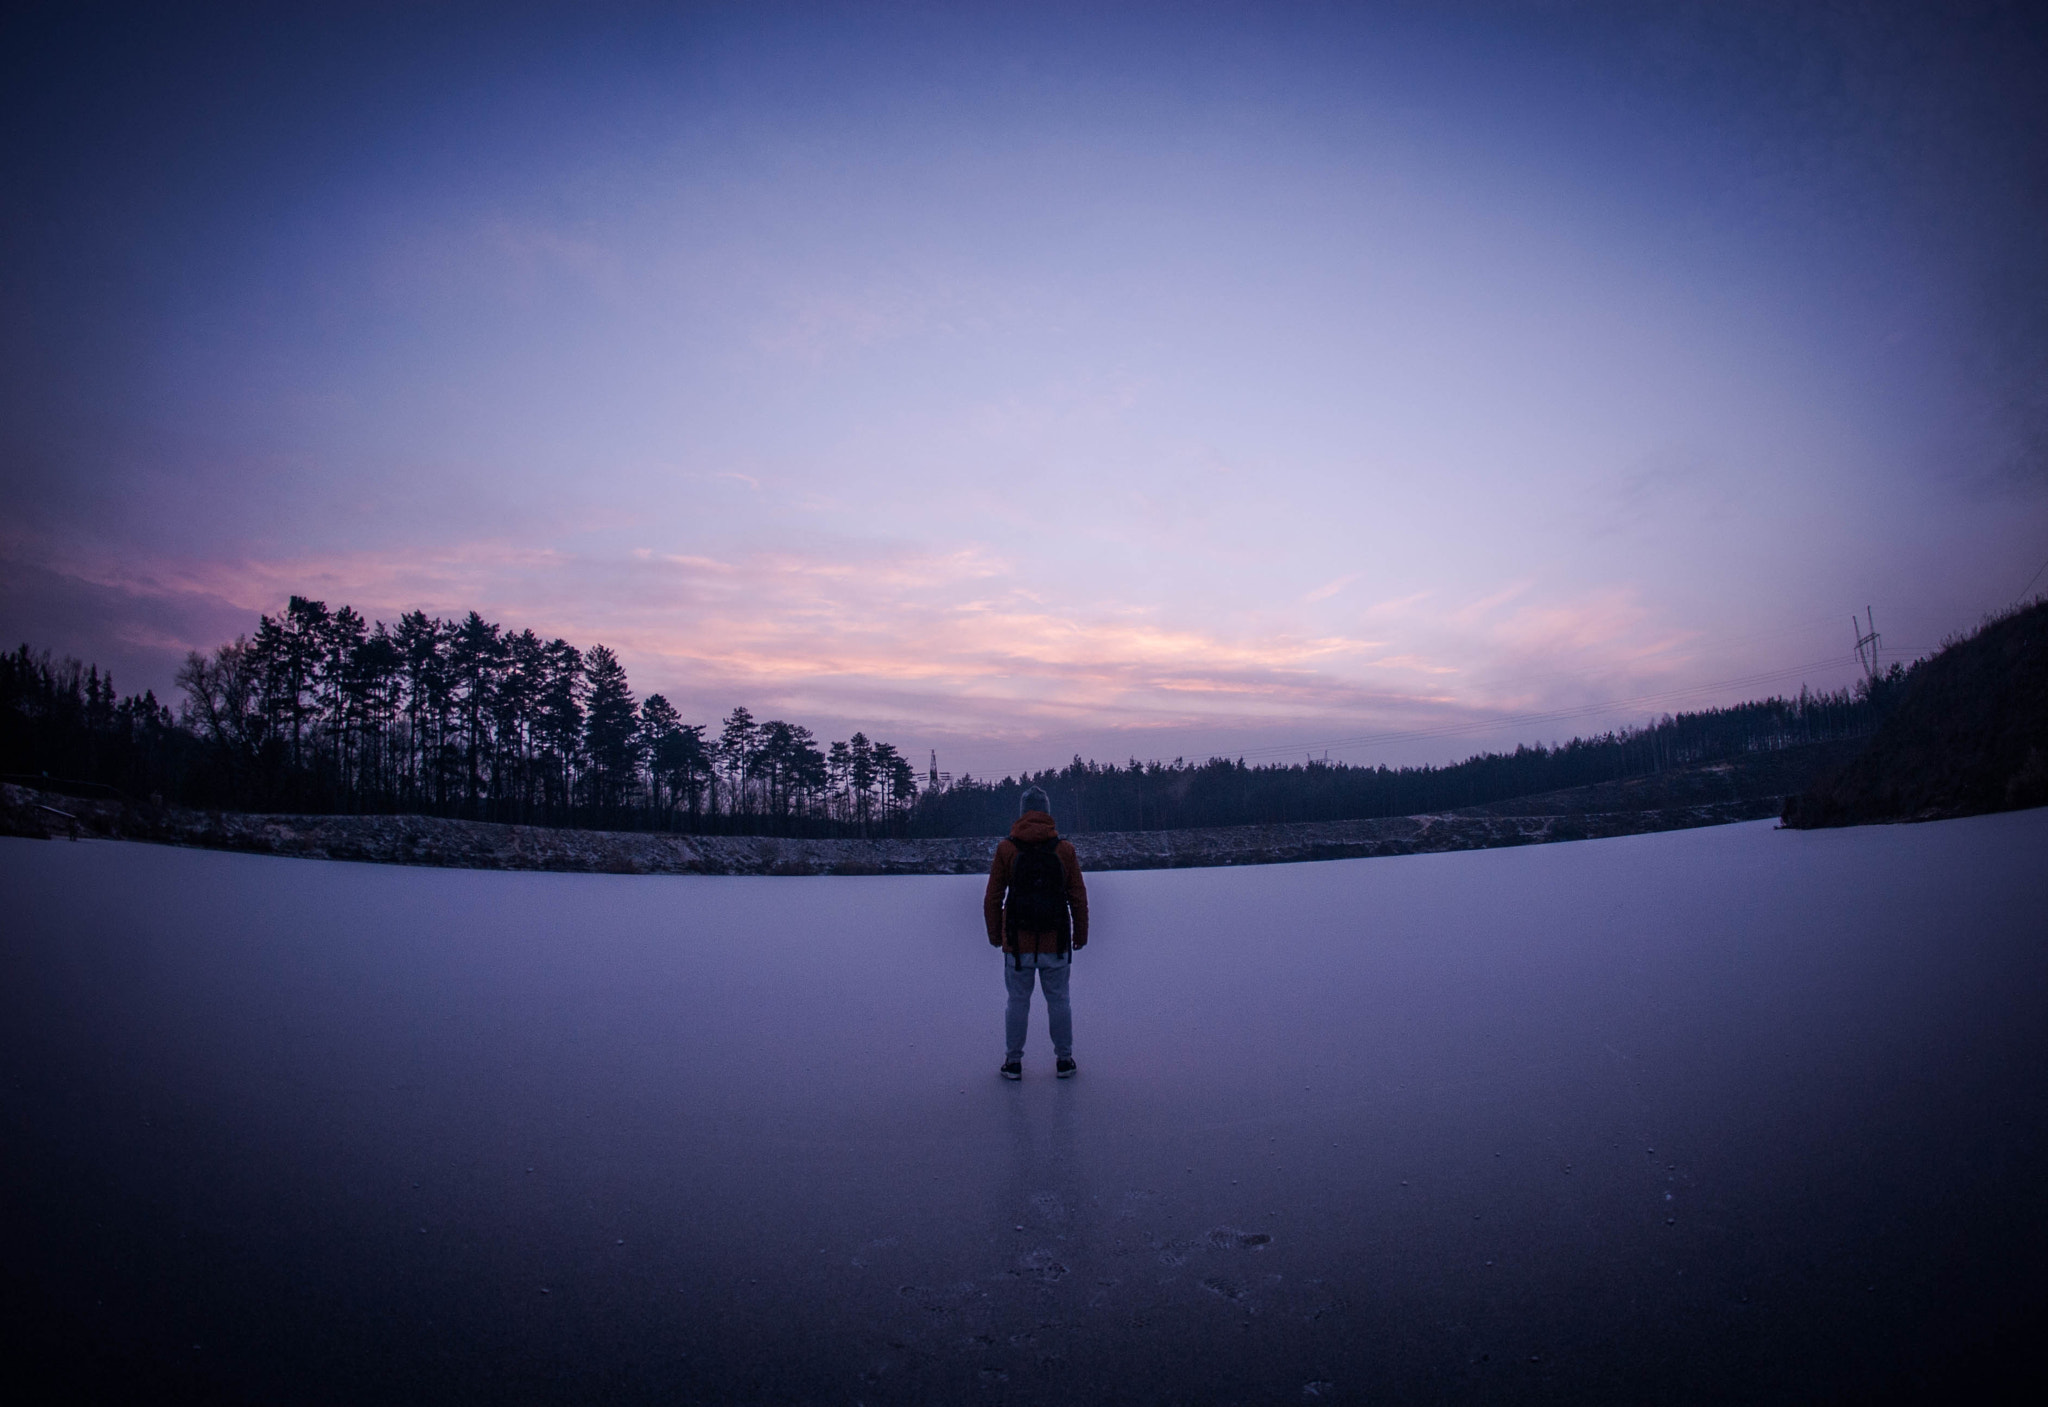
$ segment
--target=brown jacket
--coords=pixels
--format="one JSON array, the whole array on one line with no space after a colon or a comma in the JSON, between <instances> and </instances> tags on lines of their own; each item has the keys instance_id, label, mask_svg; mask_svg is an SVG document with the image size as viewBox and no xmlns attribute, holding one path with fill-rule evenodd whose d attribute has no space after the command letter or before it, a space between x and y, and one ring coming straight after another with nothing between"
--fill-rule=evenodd
<instances>
[{"instance_id":1,"label":"brown jacket","mask_svg":"<svg viewBox=\"0 0 2048 1407\"><path fill-rule=\"evenodd\" d=\"M1019 932L1014 945L1005 942L1004 906L1018 849L1017 842L1036 843L1058 838L1053 817L1042 811L1028 811L1012 826L1011 837L1000 842L995 851L984 899L984 914L989 943L1008 952L1053 953L1067 951L1058 932ZM1086 891L1078 858L1070 842L1059 840L1055 851L1066 875L1066 894L1071 920L1072 948L1085 947L1088 936L1088 911Z\"/></svg>"}]
</instances>

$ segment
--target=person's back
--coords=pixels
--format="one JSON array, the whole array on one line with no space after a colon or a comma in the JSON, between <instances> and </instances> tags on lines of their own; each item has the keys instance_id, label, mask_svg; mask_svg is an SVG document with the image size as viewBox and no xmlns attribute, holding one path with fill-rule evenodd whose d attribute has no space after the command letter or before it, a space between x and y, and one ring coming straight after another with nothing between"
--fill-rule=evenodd
<instances>
[{"instance_id":1,"label":"person's back","mask_svg":"<svg viewBox=\"0 0 2048 1407\"><path fill-rule=\"evenodd\" d=\"M1044 791L1033 786L1023 794L1022 812L1009 837L997 845L983 902L988 941L1003 952L1007 993L1005 1060L1000 1071L1006 1078L1020 1079L1033 982L1043 989L1059 1078L1074 1074L1069 983L1073 953L1088 943L1087 897L1079 861L1072 845L1059 837Z\"/></svg>"}]
</instances>

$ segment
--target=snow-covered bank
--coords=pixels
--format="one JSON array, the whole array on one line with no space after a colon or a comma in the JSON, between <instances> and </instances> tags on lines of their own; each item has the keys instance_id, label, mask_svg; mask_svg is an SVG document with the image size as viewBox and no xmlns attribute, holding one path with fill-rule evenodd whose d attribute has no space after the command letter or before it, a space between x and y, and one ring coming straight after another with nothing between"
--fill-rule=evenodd
<instances>
[{"instance_id":1,"label":"snow-covered bank","mask_svg":"<svg viewBox=\"0 0 2048 1407\"><path fill-rule=\"evenodd\" d=\"M790 875L985 874L995 837L855 840L709 836L563 829L415 816L267 815L151 807L71 798L9 785L0 788L0 834L35 837L81 835L305 858L478 869L617 874ZM1783 798L1764 796L1659 808L1594 813L1498 814L1497 810L1527 810L1526 802L1495 809L1385 819L1164 831L1089 833L1072 837L1090 871L1249 865L1431 853L1649 833L1776 816Z\"/></svg>"},{"instance_id":2,"label":"snow-covered bank","mask_svg":"<svg viewBox=\"0 0 2048 1407\"><path fill-rule=\"evenodd\" d=\"M1096 936L1074 975L1081 1078L1055 1083L1038 1018L1021 1086L996 1080L1002 992L971 877L650 879L319 864L153 846L0 841L0 1094L13 1327L77 1375L167 1382L199 1400L1087 1402L1868 1400L1933 1384L1964 1398L1994 1370L2035 1379L2048 1237L2037 1188L2048 1167L2048 811L1915 826L1789 833L1766 824L1375 862L1101 875L1092 886Z\"/></svg>"}]
</instances>

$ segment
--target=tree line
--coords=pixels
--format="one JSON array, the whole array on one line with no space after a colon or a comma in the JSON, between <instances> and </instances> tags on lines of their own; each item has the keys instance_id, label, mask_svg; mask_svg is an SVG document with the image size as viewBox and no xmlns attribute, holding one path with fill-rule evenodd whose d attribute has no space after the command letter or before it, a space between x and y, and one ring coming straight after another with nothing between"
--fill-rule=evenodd
<instances>
[{"instance_id":1,"label":"tree line","mask_svg":"<svg viewBox=\"0 0 2048 1407\"><path fill-rule=\"evenodd\" d=\"M149 693L121 699L100 669L21 648L0 658L0 772L117 789L134 798L249 811L413 813L546 825L793 835L979 835L1005 832L1025 786L1045 787L1067 832L1355 819L1445 810L1873 732L1907 678L1901 667L1856 689L1770 699L1667 717L1645 727L1473 756L1453 765L1388 767L1312 761L1247 765L1241 757L1104 764L1076 757L1066 767L995 779L920 777L898 748L860 733L823 745L805 726L735 708L716 726L690 722L659 692L638 700L614 651L502 628L473 612L456 621L411 611L392 626L297 595L247 637L187 657L176 678L183 697L176 713Z\"/></svg>"},{"instance_id":2,"label":"tree line","mask_svg":"<svg viewBox=\"0 0 2048 1407\"><path fill-rule=\"evenodd\" d=\"M180 720L205 745L206 787L278 809L421 813L534 824L653 826L694 830L787 833L900 833L918 792L916 773L893 745L860 734L822 746L807 727L735 707L713 734L707 725L687 722L659 692L638 701L615 651L503 628L473 611L460 620L438 620L418 611L372 626L355 610L294 595L279 616L262 616L255 634L188 658L176 677L185 698Z\"/></svg>"},{"instance_id":3,"label":"tree line","mask_svg":"<svg viewBox=\"0 0 2048 1407\"><path fill-rule=\"evenodd\" d=\"M1522 744L1509 753L1483 752L1455 764L1389 767L1312 760L1256 765L1226 758L1102 764L1075 756L1067 766L989 782L966 777L923 799L917 819L925 834L978 835L1007 828L1020 790L1033 784L1047 791L1062 831L1081 832L1368 819L1446 811L1816 743L1859 737L1872 733L1903 687L1906 672L1896 664L1890 674L1851 690L1810 692L1666 717L1647 726L1613 731L1552 746Z\"/></svg>"}]
</instances>

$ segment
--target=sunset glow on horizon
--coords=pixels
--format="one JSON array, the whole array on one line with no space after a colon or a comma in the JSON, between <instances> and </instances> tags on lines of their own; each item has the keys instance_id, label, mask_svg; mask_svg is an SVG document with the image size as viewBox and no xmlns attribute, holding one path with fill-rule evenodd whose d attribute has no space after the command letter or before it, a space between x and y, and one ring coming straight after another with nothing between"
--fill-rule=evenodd
<instances>
[{"instance_id":1,"label":"sunset glow on horizon","mask_svg":"<svg viewBox=\"0 0 2048 1407\"><path fill-rule=\"evenodd\" d=\"M54 10L16 22L7 59L6 377L0 631L166 694L179 659L247 631L296 592L380 618L467 613L619 651L635 685L710 723L738 704L838 737L857 727L978 775L1089 757L1321 754L1374 763L1434 760L1853 678L1848 613L1871 606L1891 652L1923 651L2012 601L2048 552L2048 290L2040 36L2011 10L1934 7L1825 19L1800 7L1500 6L1441 7L636 7L508 19L489 9L198 20Z\"/></svg>"}]
</instances>

